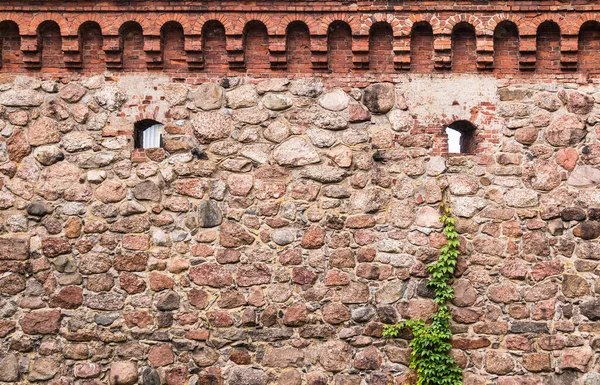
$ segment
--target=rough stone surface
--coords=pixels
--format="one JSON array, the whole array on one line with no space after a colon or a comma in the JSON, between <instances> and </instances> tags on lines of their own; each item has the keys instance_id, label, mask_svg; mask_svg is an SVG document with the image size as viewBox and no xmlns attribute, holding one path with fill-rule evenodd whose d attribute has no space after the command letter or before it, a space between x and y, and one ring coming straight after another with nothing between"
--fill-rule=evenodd
<instances>
[{"instance_id":1,"label":"rough stone surface","mask_svg":"<svg viewBox=\"0 0 600 385\"><path fill-rule=\"evenodd\" d=\"M70 68L58 83L33 76L0 78L0 382L175 385L284 384L399 384L410 378L408 338L382 339L382 326L406 319L429 318L435 310L427 265L437 259L445 242L439 219L439 203L446 198L455 216L461 251L453 285L456 294L451 304L454 356L465 372L464 384L533 385L594 384L598 350L600 231L600 147L597 143L600 94L594 81L579 87L578 72L564 72L570 86L512 76L500 80L468 74L414 76L396 72L393 83L372 83L371 70L340 78L335 71L312 78L213 77L209 59L205 69L178 83L156 72L76 77ZM478 128L475 154L446 155L446 140L440 129L455 120L469 120ZM133 123L141 118L162 122L164 149L134 149ZM185 65L197 64L194 39L189 43ZM154 42L147 42L143 55L153 55ZM236 44L225 59L238 60Z\"/></svg>"}]
</instances>

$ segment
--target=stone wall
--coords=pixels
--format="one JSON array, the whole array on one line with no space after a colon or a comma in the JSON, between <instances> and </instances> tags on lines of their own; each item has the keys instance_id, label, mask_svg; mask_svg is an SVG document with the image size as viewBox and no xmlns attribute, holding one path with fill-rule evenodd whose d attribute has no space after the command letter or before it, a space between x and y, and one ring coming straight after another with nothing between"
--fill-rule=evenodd
<instances>
[{"instance_id":1,"label":"stone wall","mask_svg":"<svg viewBox=\"0 0 600 385\"><path fill-rule=\"evenodd\" d=\"M488 76L404 77L395 82L340 89L323 83L320 78L282 79L222 78L217 82L191 86L160 77L139 74L117 78L94 76L62 83L30 77L2 77L0 93L0 382L12 383L184 385L403 384L408 376L408 339L382 340L382 325L410 318L427 318L435 309L428 287L426 265L436 258L444 241L438 220L438 204L446 190L457 218L463 251L455 282L456 298L452 306L455 357L464 370L465 384L530 385L599 384L600 284L600 218L598 121L600 98L599 87L536 81L506 83ZM448 155L444 126L463 119L477 126L477 148L474 155ZM133 124L145 118L165 123L164 149L133 150Z\"/></svg>"}]
</instances>

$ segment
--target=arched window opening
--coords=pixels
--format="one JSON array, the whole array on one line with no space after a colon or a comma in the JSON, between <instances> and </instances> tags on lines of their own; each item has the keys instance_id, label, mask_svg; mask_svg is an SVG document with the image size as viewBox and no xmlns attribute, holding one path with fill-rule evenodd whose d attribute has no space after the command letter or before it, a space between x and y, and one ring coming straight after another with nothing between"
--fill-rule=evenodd
<instances>
[{"instance_id":1,"label":"arched window opening","mask_svg":"<svg viewBox=\"0 0 600 385\"><path fill-rule=\"evenodd\" d=\"M266 26L261 21L251 21L246 26L244 32L244 40L246 68L250 71L265 71L270 68L269 55L269 40Z\"/></svg>"},{"instance_id":2,"label":"arched window opening","mask_svg":"<svg viewBox=\"0 0 600 385\"><path fill-rule=\"evenodd\" d=\"M183 70L187 67L186 57L184 31L180 23L172 21L162 26L161 31L161 50L163 57L164 68L168 70Z\"/></svg>"},{"instance_id":3,"label":"arched window opening","mask_svg":"<svg viewBox=\"0 0 600 385\"><path fill-rule=\"evenodd\" d=\"M103 49L103 38L100 26L95 22L86 22L79 27L79 35L81 47L82 63L84 71L97 72L105 71L105 55Z\"/></svg>"},{"instance_id":4,"label":"arched window opening","mask_svg":"<svg viewBox=\"0 0 600 385\"><path fill-rule=\"evenodd\" d=\"M393 72L394 67L393 62L393 32L392 28L388 23L382 22L378 22L371 26L369 37L369 64L372 71L384 73L388 73Z\"/></svg>"},{"instance_id":5,"label":"arched window opening","mask_svg":"<svg viewBox=\"0 0 600 385\"><path fill-rule=\"evenodd\" d=\"M2 68L8 71L13 71L20 68L22 62L20 46L21 46L21 40L18 26L15 22L9 21L0 22L1 57L2 59Z\"/></svg>"},{"instance_id":6,"label":"arched window opening","mask_svg":"<svg viewBox=\"0 0 600 385\"><path fill-rule=\"evenodd\" d=\"M461 120L452 123L445 128L445 132L448 138L448 154L474 154L476 150L476 129L474 125L468 121Z\"/></svg>"},{"instance_id":7,"label":"arched window opening","mask_svg":"<svg viewBox=\"0 0 600 385\"><path fill-rule=\"evenodd\" d=\"M476 72L477 68L476 43L475 29L472 25L464 22L461 22L454 27L452 34L451 44L452 58L452 70L456 72Z\"/></svg>"},{"instance_id":8,"label":"arched window opening","mask_svg":"<svg viewBox=\"0 0 600 385\"><path fill-rule=\"evenodd\" d=\"M596 73L600 72L600 24L596 21L588 21L581 26L578 38L578 65L581 72L586 73Z\"/></svg>"},{"instance_id":9,"label":"arched window opening","mask_svg":"<svg viewBox=\"0 0 600 385\"><path fill-rule=\"evenodd\" d=\"M431 25L426 22L417 22L413 27L411 32L410 51L410 55L411 63L410 61L411 70L420 73L428 73L432 71L434 67L433 53L434 43L433 31Z\"/></svg>"},{"instance_id":10,"label":"arched window opening","mask_svg":"<svg viewBox=\"0 0 600 385\"><path fill-rule=\"evenodd\" d=\"M47 68L58 69L64 67L63 53L62 48L62 38L59 25L53 21L44 21L38 28L38 36L40 43L42 68Z\"/></svg>"},{"instance_id":11,"label":"arched window opening","mask_svg":"<svg viewBox=\"0 0 600 385\"><path fill-rule=\"evenodd\" d=\"M505 20L498 24L494 32L494 67L496 71L504 73L517 71L519 67L518 54L519 56L519 35L517 26L513 22Z\"/></svg>"},{"instance_id":12,"label":"arched window opening","mask_svg":"<svg viewBox=\"0 0 600 385\"><path fill-rule=\"evenodd\" d=\"M328 55L329 69L333 72L346 73L351 71L352 65L352 34L350 26L346 23L341 21L336 21L329 26L328 39Z\"/></svg>"},{"instance_id":13,"label":"arched window opening","mask_svg":"<svg viewBox=\"0 0 600 385\"><path fill-rule=\"evenodd\" d=\"M204 55L205 67L214 72L226 72L228 68L227 63L226 38L224 26L219 21L211 20L204 24L202 31L202 46Z\"/></svg>"},{"instance_id":14,"label":"arched window opening","mask_svg":"<svg viewBox=\"0 0 600 385\"><path fill-rule=\"evenodd\" d=\"M163 146L163 124L150 119L145 119L134 123L134 147L142 149L155 148L159 148Z\"/></svg>"},{"instance_id":15,"label":"arched window opening","mask_svg":"<svg viewBox=\"0 0 600 385\"><path fill-rule=\"evenodd\" d=\"M306 24L300 21L291 22L287 29L286 44L288 70L295 73L302 72L308 72L311 64L310 39L310 35L309 30Z\"/></svg>"},{"instance_id":16,"label":"arched window opening","mask_svg":"<svg viewBox=\"0 0 600 385\"><path fill-rule=\"evenodd\" d=\"M554 21L545 21L537 28L536 43L536 70L540 72L557 71L560 69L560 58L561 54L560 49L560 27Z\"/></svg>"},{"instance_id":17,"label":"arched window opening","mask_svg":"<svg viewBox=\"0 0 600 385\"><path fill-rule=\"evenodd\" d=\"M144 40L142 28L137 22L133 22L129 21L122 25L120 29L121 42L122 46L123 69L130 71L138 71L143 70L146 68L144 48Z\"/></svg>"}]
</instances>

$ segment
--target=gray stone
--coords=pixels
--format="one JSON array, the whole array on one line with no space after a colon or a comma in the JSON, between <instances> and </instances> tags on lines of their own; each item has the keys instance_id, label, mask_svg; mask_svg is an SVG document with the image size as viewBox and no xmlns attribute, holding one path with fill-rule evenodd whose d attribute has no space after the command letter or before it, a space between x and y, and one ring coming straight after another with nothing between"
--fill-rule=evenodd
<instances>
[{"instance_id":1,"label":"gray stone","mask_svg":"<svg viewBox=\"0 0 600 385\"><path fill-rule=\"evenodd\" d=\"M217 109L221 108L223 104L224 100L224 89L220 86L214 83L204 83L199 86L196 92L192 93L192 98L196 107L200 108L205 111Z\"/></svg>"},{"instance_id":2,"label":"gray stone","mask_svg":"<svg viewBox=\"0 0 600 385\"><path fill-rule=\"evenodd\" d=\"M580 305L580 309L581 313L591 321L600 321L600 299L592 299L594 300L589 300L585 302Z\"/></svg>"},{"instance_id":3,"label":"gray stone","mask_svg":"<svg viewBox=\"0 0 600 385\"><path fill-rule=\"evenodd\" d=\"M363 96L363 104L373 113L383 114L389 112L394 107L395 101L395 88L393 84L389 83L376 83L365 88Z\"/></svg>"},{"instance_id":4,"label":"gray stone","mask_svg":"<svg viewBox=\"0 0 600 385\"><path fill-rule=\"evenodd\" d=\"M156 307L158 310L165 311L176 310L179 308L180 298L178 294L174 291L168 291L159 297L156 303Z\"/></svg>"},{"instance_id":5,"label":"gray stone","mask_svg":"<svg viewBox=\"0 0 600 385\"><path fill-rule=\"evenodd\" d=\"M231 370L229 377L229 385L267 385L267 377L266 373L261 370L248 367L235 366Z\"/></svg>"},{"instance_id":6,"label":"gray stone","mask_svg":"<svg viewBox=\"0 0 600 385\"><path fill-rule=\"evenodd\" d=\"M0 359L0 382L17 382L19 377L19 361L18 357L14 354L9 354L4 357Z\"/></svg>"},{"instance_id":7,"label":"gray stone","mask_svg":"<svg viewBox=\"0 0 600 385\"><path fill-rule=\"evenodd\" d=\"M273 152L273 156L279 165L284 166L292 166L297 167L320 162L319 155L312 146L303 139L299 137L294 137L277 146Z\"/></svg>"},{"instance_id":8,"label":"gray stone","mask_svg":"<svg viewBox=\"0 0 600 385\"><path fill-rule=\"evenodd\" d=\"M534 190L526 189L511 189L504 194L504 198L505 202L508 206L520 208L532 207L538 205L538 194Z\"/></svg>"},{"instance_id":9,"label":"gray stone","mask_svg":"<svg viewBox=\"0 0 600 385\"><path fill-rule=\"evenodd\" d=\"M548 333L548 326L546 323L538 322L531 322L519 321L513 323L510 328L510 332L518 334L525 333Z\"/></svg>"},{"instance_id":10,"label":"gray stone","mask_svg":"<svg viewBox=\"0 0 600 385\"><path fill-rule=\"evenodd\" d=\"M167 103L171 106L183 105L187 101L188 91L187 87L184 84L172 83L171 84L167 84L163 86L164 96Z\"/></svg>"},{"instance_id":11,"label":"gray stone","mask_svg":"<svg viewBox=\"0 0 600 385\"><path fill-rule=\"evenodd\" d=\"M312 97L313 98L319 96L323 91L323 84L321 78L303 78L292 81L290 85L290 92L295 95L300 96Z\"/></svg>"},{"instance_id":12,"label":"gray stone","mask_svg":"<svg viewBox=\"0 0 600 385\"><path fill-rule=\"evenodd\" d=\"M5 106L14 107L34 107L39 106L44 102L44 97L41 93L31 90L10 90L5 92L0 95L0 104Z\"/></svg>"},{"instance_id":13,"label":"gray stone","mask_svg":"<svg viewBox=\"0 0 600 385\"><path fill-rule=\"evenodd\" d=\"M31 215L41 217L48 214L52 212L52 208L44 204L40 203L32 203L28 205L27 211L29 215Z\"/></svg>"},{"instance_id":14,"label":"gray stone","mask_svg":"<svg viewBox=\"0 0 600 385\"><path fill-rule=\"evenodd\" d=\"M33 153L34 157L43 165L48 166L58 162L64 160L64 154L55 146L49 145L47 146L42 146L35 149Z\"/></svg>"},{"instance_id":15,"label":"gray stone","mask_svg":"<svg viewBox=\"0 0 600 385\"><path fill-rule=\"evenodd\" d=\"M258 101L258 96L256 86L250 84L246 84L227 92L226 95L227 106L234 109L250 107L257 105Z\"/></svg>"},{"instance_id":16,"label":"gray stone","mask_svg":"<svg viewBox=\"0 0 600 385\"><path fill-rule=\"evenodd\" d=\"M337 89L322 95L319 99L319 105L324 108L331 111L339 111L343 110L347 108L349 103L349 98L347 94L341 89Z\"/></svg>"},{"instance_id":17,"label":"gray stone","mask_svg":"<svg viewBox=\"0 0 600 385\"><path fill-rule=\"evenodd\" d=\"M292 230L286 229L278 229L273 232L271 237L273 241L277 244L281 246L287 245L293 242L296 238L295 234Z\"/></svg>"},{"instance_id":18,"label":"gray stone","mask_svg":"<svg viewBox=\"0 0 600 385\"><path fill-rule=\"evenodd\" d=\"M279 143L283 141L289 137L290 133L290 125L288 121L282 118L283 119L278 119L270 123L267 128L263 132L263 136L268 140L272 142Z\"/></svg>"},{"instance_id":19,"label":"gray stone","mask_svg":"<svg viewBox=\"0 0 600 385\"><path fill-rule=\"evenodd\" d=\"M116 85L110 85L105 87L94 95L94 98L98 105L105 109L109 111L115 111L121 108L127 100L125 94L120 91Z\"/></svg>"},{"instance_id":20,"label":"gray stone","mask_svg":"<svg viewBox=\"0 0 600 385\"><path fill-rule=\"evenodd\" d=\"M50 358L41 357L36 359L31 363L28 378L29 381L42 381L52 379L58 372L60 368L60 364L55 360Z\"/></svg>"},{"instance_id":21,"label":"gray stone","mask_svg":"<svg viewBox=\"0 0 600 385\"><path fill-rule=\"evenodd\" d=\"M346 176L346 171L342 169L336 167L326 166L306 166L302 172L302 176L319 182L326 183L334 183L342 181Z\"/></svg>"},{"instance_id":22,"label":"gray stone","mask_svg":"<svg viewBox=\"0 0 600 385\"><path fill-rule=\"evenodd\" d=\"M567 181L569 185L577 187L586 187L595 185L600 183L600 169L590 165L581 165L576 167L570 175Z\"/></svg>"},{"instance_id":23,"label":"gray stone","mask_svg":"<svg viewBox=\"0 0 600 385\"><path fill-rule=\"evenodd\" d=\"M293 99L289 96L285 94L274 93L270 93L264 96L262 100L264 107L270 110L276 111L280 111L289 108L293 105Z\"/></svg>"},{"instance_id":24,"label":"gray stone","mask_svg":"<svg viewBox=\"0 0 600 385\"><path fill-rule=\"evenodd\" d=\"M203 228L208 228L215 227L221 224L223 218L221 210L215 201L211 200L207 200L200 203L198 207L198 225Z\"/></svg>"},{"instance_id":25,"label":"gray stone","mask_svg":"<svg viewBox=\"0 0 600 385\"><path fill-rule=\"evenodd\" d=\"M387 115L394 131L403 132L409 131L413 126L414 120L409 112L397 109L392 111Z\"/></svg>"},{"instance_id":26,"label":"gray stone","mask_svg":"<svg viewBox=\"0 0 600 385\"><path fill-rule=\"evenodd\" d=\"M68 152L74 152L87 150L92 148L94 144L94 140L88 133L79 131L74 131L64 135L62 138L62 147Z\"/></svg>"},{"instance_id":27,"label":"gray stone","mask_svg":"<svg viewBox=\"0 0 600 385\"><path fill-rule=\"evenodd\" d=\"M161 385L161 381L160 377L158 373L155 369L148 367L142 372L142 384L145 385Z\"/></svg>"},{"instance_id":28,"label":"gray stone","mask_svg":"<svg viewBox=\"0 0 600 385\"><path fill-rule=\"evenodd\" d=\"M320 129L309 129L306 133L310 139L313 144L317 147L321 148L325 148L333 146L337 140L335 134L329 131Z\"/></svg>"}]
</instances>

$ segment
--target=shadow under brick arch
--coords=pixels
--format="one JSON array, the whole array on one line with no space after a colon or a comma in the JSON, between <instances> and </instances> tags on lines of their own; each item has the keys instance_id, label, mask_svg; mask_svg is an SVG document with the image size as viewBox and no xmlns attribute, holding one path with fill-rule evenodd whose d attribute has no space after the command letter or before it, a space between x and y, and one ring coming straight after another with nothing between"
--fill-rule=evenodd
<instances>
[{"instance_id":1,"label":"shadow under brick arch","mask_svg":"<svg viewBox=\"0 0 600 385\"><path fill-rule=\"evenodd\" d=\"M500 73L511 73L518 72L519 66L519 33L517 25L511 21L508 20L504 20L497 25L494 31L494 70Z\"/></svg>"},{"instance_id":2,"label":"shadow under brick arch","mask_svg":"<svg viewBox=\"0 0 600 385\"><path fill-rule=\"evenodd\" d=\"M246 68L248 72L259 72L269 70L270 66L269 55L269 40L266 26L260 21L253 20L247 23L244 29L244 56Z\"/></svg>"},{"instance_id":3,"label":"shadow under brick arch","mask_svg":"<svg viewBox=\"0 0 600 385\"><path fill-rule=\"evenodd\" d=\"M184 71L187 69L184 32L182 25L175 21L170 21L161 26L161 49L164 69L174 71Z\"/></svg>"},{"instance_id":4,"label":"shadow under brick arch","mask_svg":"<svg viewBox=\"0 0 600 385\"><path fill-rule=\"evenodd\" d=\"M305 72L309 72L311 67L310 33L307 25L301 21L294 21L287 26L286 35L286 45L287 67L288 71L296 73Z\"/></svg>"},{"instance_id":5,"label":"shadow under brick arch","mask_svg":"<svg viewBox=\"0 0 600 385\"><path fill-rule=\"evenodd\" d=\"M350 27L346 22L340 21L336 21L331 23L328 29L328 55L329 71L338 73L350 72L352 67L352 32Z\"/></svg>"},{"instance_id":6,"label":"shadow under brick arch","mask_svg":"<svg viewBox=\"0 0 600 385\"><path fill-rule=\"evenodd\" d=\"M476 40L475 29L470 23L462 22L455 25L452 31L451 43L452 61L452 70L455 72L477 72Z\"/></svg>"},{"instance_id":7,"label":"shadow under brick arch","mask_svg":"<svg viewBox=\"0 0 600 385\"><path fill-rule=\"evenodd\" d=\"M122 69L126 71L138 71L143 70L146 68L144 48L144 40L142 28L138 22L130 21L125 23L120 27L119 32L121 42L122 62L123 64Z\"/></svg>"},{"instance_id":8,"label":"shadow under brick arch","mask_svg":"<svg viewBox=\"0 0 600 385\"><path fill-rule=\"evenodd\" d=\"M372 72L389 73L394 72L393 53L393 31L391 25L386 22L377 22L371 26L369 33L369 67Z\"/></svg>"},{"instance_id":9,"label":"shadow under brick arch","mask_svg":"<svg viewBox=\"0 0 600 385\"><path fill-rule=\"evenodd\" d=\"M538 26L536 37L536 72L548 73L560 71L560 58L561 54L560 49L560 27L555 21L545 21Z\"/></svg>"},{"instance_id":10,"label":"shadow under brick arch","mask_svg":"<svg viewBox=\"0 0 600 385\"><path fill-rule=\"evenodd\" d=\"M427 21L420 21L422 22L415 23L412 28L410 38L410 70L419 73L429 73L433 71L434 67L433 53L434 47L434 38L432 26Z\"/></svg>"},{"instance_id":11,"label":"shadow under brick arch","mask_svg":"<svg viewBox=\"0 0 600 385\"><path fill-rule=\"evenodd\" d=\"M16 71L22 66L21 45L21 40L18 25L12 21L2 21L0 24L0 38L1 43L0 47L1 51L1 67L3 71L8 72Z\"/></svg>"},{"instance_id":12,"label":"shadow under brick arch","mask_svg":"<svg viewBox=\"0 0 600 385\"><path fill-rule=\"evenodd\" d=\"M202 46L205 64L205 68L211 71L221 73L227 72L228 64L226 46L226 37L224 25L220 22L216 20L210 20L205 23L202 28Z\"/></svg>"},{"instance_id":13,"label":"shadow under brick arch","mask_svg":"<svg viewBox=\"0 0 600 385\"><path fill-rule=\"evenodd\" d=\"M59 25L54 21L45 21L39 25L37 30L38 34L38 51L41 51L41 65L42 69L50 69L54 70L64 68L64 63L62 47L62 39Z\"/></svg>"},{"instance_id":14,"label":"shadow under brick arch","mask_svg":"<svg viewBox=\"0 0 600 385\"><path fill-rule=\"evenodd\" d=\"M78 34L80 41L80 47L83 70L87 72L102 72L106 69L105 60L105 55L103 49L103 37L101 28L97 22L89 21L84 23L79 27Z\"/></svg>"},{"instance_id":15,"label":"shadow under brick arch","mask_svg":"<svg viewBox=\"0 0 600 385\"><path fill-rule=\"evenodd\" d=\"M578 37L578 70L584 73L600 73L600 23L596 21L588 21L581 26Z\"/></svg>"}]
</instances>

